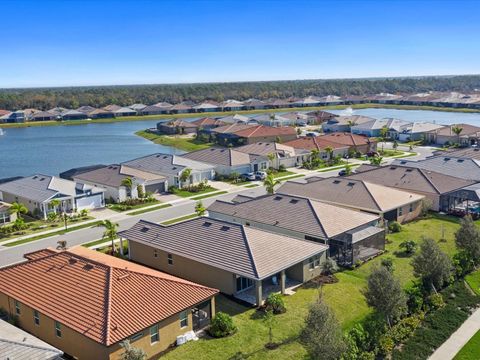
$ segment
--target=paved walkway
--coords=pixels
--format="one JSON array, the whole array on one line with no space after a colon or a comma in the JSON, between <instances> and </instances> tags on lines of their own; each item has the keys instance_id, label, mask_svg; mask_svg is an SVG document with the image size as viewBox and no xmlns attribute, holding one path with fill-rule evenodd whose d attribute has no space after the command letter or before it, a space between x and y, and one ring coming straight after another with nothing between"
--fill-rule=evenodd
<instances>
[{"instance_id":1,"label":"paved walkway","mask_svg":"<svg viewBox=\"0 0 480 360\"><path fill-rule=\"evenodd\" d=\"M480 330L480 309L477 309L462 325L456 332L451 335L449 339L440 346L432 355L428 360L452 360L455 356L471 338L476 332Z\"/></svg>"}]
</instances>

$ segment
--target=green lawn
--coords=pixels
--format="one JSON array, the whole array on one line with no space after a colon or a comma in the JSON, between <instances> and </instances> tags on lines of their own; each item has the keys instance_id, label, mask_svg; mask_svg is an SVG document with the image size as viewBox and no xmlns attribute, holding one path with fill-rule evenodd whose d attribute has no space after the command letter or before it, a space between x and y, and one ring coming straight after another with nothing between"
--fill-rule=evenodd
<instances>
[{"instance_id":1,"label":"green lawn","mask_svg":"<svg viewBox=\"0 0 480 360\"><path fill-rule=\"evenodd\" d=\"M309 306L319 296L319 290L315 288L300 288L294 295L285 297L287 313L276 316L278 320L273 332L275 341L284 344L275 350L265 350L264 345L267 341L267 330L261 320L254 318L255 310L245 308L221 296L218 300L218 310L230 313L239 329L238 333L228 338L222 339L204 339L184 345L168 353L165 359L228 359L240 351L248 355L248 359L273 359L277 360L297 358L301 359L307 357L305 351L297 339ZM429 218L413 222L403 226L402 232L388 235L389 242L386 246L386 253L353 270L346 270L337 274L338 283L325 285L322 291L322 295L326 301L334 310L344 330L351 329L353 325L366 317L371 311L365 302L362 292L366 285L366 279L372 267L379 264L382 258L392 257L395 268L395 275L399 277L405 287L411 285L414 279L410 256L406 258L399 248L399 244L403 241L409 239L420 241L423 236L429 236L437 240L442 249L452 256L455 251L454 233L459 226L458 220L447 216L434 215ZM439 241L443 233L446 241Z\"/></svg>"},{"instance_id":2,"label":"green lawn","mask_svg":"<svg viewBox=\"0 0 480 360\"><path fill-rule=\"evenodd\" d=\"M171 204L160 204L162 205L155 206L150 208L142 209L128 213L128 215L132 216L141 214L149 212L154 211L172 206Z\"/></svg>"},{"instance_id":3,"label":"green lawn","mask_svg":"<svg viewBox=\"0 0 480 360\"><path fill-rule=\"evenodd\" d=\"M250 185L246 185L243 187L248 188L252 188L260 186L259 184L248 184Z\"/></svg>"},{"instance_id":4,"label":"green lawn","mask_svg":"<svg viewBox=\"0 0 480 360\"><path fill-rule=\"evenodd\" d=\"M135 134L153 142L161 145L170 146L189 152L208 148L214 145L213 143L207 143L201 142L191 137L180 136L160 135L150 133L146 131L137 131Z\"/></svg>"},{"instance_id":5,"label":"green lawn","mask_svg":"<svg viewBox=\"0 0 480 360\"><path fill-rule=\"evenodd\" d=\"M217 191L219 192L212 193L208 193L204 195L194 197L192 200L199 200L219 195L228 193L228 191Z\"/></svg>"},{"instance_id":6,"label":"green lawn","mask_svg":"<svg viewBox=\"0 0 480 360\"><path fill-rule=\"evenodd\" d=\"M467 343L454 358L454 360L476 360L480 359L480 331L478 331Z\"/></svg>"},{"instance_id":7,"label":"green lawn","mask_svg":"<svg viewBox=\"0 0 480 360\"><path fill-rule=\"evenodd\" d=\"M285 177L297 174L291 171L285 170L287 171L278 171L274 173L273 174L274 178Z\"/></svg>"},{"instance_id":8,"label":"green lawn","mask_svg":"<svg viewBox=\"0 0 480 360\"><path fill-rule=\"evenodd\" d=\"M195 213L193 214L191 214L176 218L165 221L160 224L165 225L169 225L177 223L183 221L191 219L198 217L199 216Z\"/></svg>"},{"instance_id":9,"label":"green lawn","mask_svg":"<svg viewBox=\"0 0 480 360\"><path fill-rule=\"evenodd\" d=\"M173 194L182 197L189 197L197 195L201 195L217 191L219 191L218 189L212 187L196 192L191 192L187 190L183 189L175 189L173 193Z\"/></svg>"},{"instance_id":10,"label":"green lawn","mask_svg":"<svg viewBox=\"0 0 480 360\"><path fill-rule=\"evenodd\" d=\"M467 275L465 278L466 281L472 290L478 295L480 295L480 270L479 270Z\"/></svg>"}]
</instances>

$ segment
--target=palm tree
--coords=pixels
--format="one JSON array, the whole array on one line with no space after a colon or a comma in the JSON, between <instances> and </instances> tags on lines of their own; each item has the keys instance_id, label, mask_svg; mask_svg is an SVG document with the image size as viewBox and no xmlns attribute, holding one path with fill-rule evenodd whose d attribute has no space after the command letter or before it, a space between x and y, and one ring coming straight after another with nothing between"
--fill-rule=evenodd
<instances>
[{"instance_id":1,"label":"palm tree","mask_svg":"<svg viewBox=\"0 0 480 360\"><path fill-rule=\"evenodd\" d=\"M345 175L347 175L347 176L352 174L352 165L347 163L345 166L344 171L345 169Z\"/></svg>"},{"instance_id":2,"label":"palm tree","mask_svg":"<svg viewBox=\"0 0 480 360\"><path fill-rule=\"evenodd\" d=\"M26 214L28 213L28 209L24 204L16 202L12 203L10 208L9 211L10 214L16 214L20 220L22 218L21 214Z\"/></svg>"},{"instance_id":3,"label":"palm tree","mask_svg":"<svg viewBox=\"0 0 480 360\"><path fill-rule=\"evenodd\" d=\"M272 169L274 166L274 162L276 158L276 154L274 153L269 153L267 156L268 160L270 161Z\"/></svg>"},{"instance_id":4,"label":"palm tree","mask_svg":"<svg viewBox=\"0 0 480 360\"><path fill-rule=\"evenodd\" d=\"M331 163L332 159L333 151L335 150L330 146L328 146L323 150L327 153L328 157L328 162Z\"/></svg>"},{"instance_id":5,"label":"palm tree","mask_svg":"<svg viewBox=\"0 0 480 360\"><path fill-rule=\"evenodd\" d=\"M463 130L463 128L457 125L453 125L451 129L453 133L455 133L457 136L457 142L460 146L460 135Z\"/></svg>"},{"instance_id":6,"label":"palm tree","mask_svg":"<svg viewBox=\"0 0 480 360\"><path fill-rule=\"evenodd\" d=\"M112 244L112 254L116 253L115 252L115 246L114 241L117 237L117 229L120 225L109 220L103 220L98 226L104 227L105 229L104 233L103 234L102 239L107 239L111 240Z\"/></svg>"},{"instance_id":7,"label":"palm tree","mask_svg":"<svg viewBox=\"0 0 480 360\"><path fill-rule=\"evenodd\" d=\"M54 199L50 201L50 205L54 208L55 213L57 213L58 209L59 205L60 207L61 201L57 199Z\"/></svg>"},{"instance_id":8,"label":"palm tree","mask_svg":"<svg viewBox=\"0 0 480 360\"><path fill-rule=\"evenodd\" d=\"M386 139L387 134L389 130L387 126L383 126L380 130L380 135L382 143L382 154L384 151L384 146Z\"/></svg>"},{"instance_id":9,"label":"palm tree","mask_svg":"<svg viewBox=\"0 0 480 360\"><path fill-rule=\"evenodd\" d=\"M280 183L280 181L274 178L273 174L268 174L265 179L263 183L268 194L274 194L275 190L275 186L279 185Z\"/></svg>"},{"instance_id":10,"label":"palm tree","mask_svg":"<svg viewBox=\"0 0 480 360\"><path fill-rule=\"evenodd\" d=\"M203 216L205 214L206 210L206 209L203 204L201 200L197 202L195 206L195 211L198 216Z\"/></svg>"},{"instance_id":11,"label":"palm tree","mask_svg":"<svg viewBox=\"0 0 480 360\"><path fill-rule=\"evenodd\" d=\"M128 177L127 177L123 179L122 178L121 185L126 187L128 191L129 196L131 196L131 194L133 186L133 182L132 178Z\"/></svg>"},{"instance_id":12,"label":"palm tree","mask_svg":"<svg viewBox=\"0 0 480 360\"><path fill-rule=\"evenodd\" d=\"M373 156L375 157L370 157L369 160L371 165L381 165L382 161L383 161L383 157L377 156Z\"/></svg>"},{"instance_id":13,"label":"palm tree","mask_svg":"<svg viewBox=\"0 0 480 360\"><path fill-rule=\"evenodd\" d=\"M351 133L352 130L352 127L356 125L356 121L352 120L349 120L348 119L347 124Z\"/></svg>"},{"instance_id":14,"label":"palm tree","mask_svg":"<svg viewBox=\"0 0 480 360\"><path fill-rule=\"evenodd\" d=\"M183 170L180 176L180 181L183 183L188 181L190 177L191 173L192 170L189 168L187 168Z\"/></svg>"}]
</instances>

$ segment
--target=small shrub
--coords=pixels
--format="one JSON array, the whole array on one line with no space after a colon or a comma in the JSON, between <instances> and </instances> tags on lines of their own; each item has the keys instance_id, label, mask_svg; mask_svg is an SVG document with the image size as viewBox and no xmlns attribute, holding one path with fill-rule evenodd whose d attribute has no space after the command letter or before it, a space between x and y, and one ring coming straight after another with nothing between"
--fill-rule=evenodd
<instances>
[{"instance_id":1,"label":"small shrub","mask_svg":"<svg viewBox=\"0 0 480 360\"><path fill-rule=\"evenodd\" d=\"M415 287L408 288L406 289L408 310L411 314L419 312L423 307L424 303L424 299L422 291L420 287L418 286L413 286Z\"/></svg>"},{"instance_id":2,"label":"small shrub","mask_svg":"<svg viewBox=\"0 0 480 360\"><path fill-rule=\"evenodd\" d=\"M413 240L407 240L399 244L400 249L401 248L405 250L404 251L407 255L411 255L415 253L417 247L417 243Z\"/></svg>"},{"instance_id":3,"label":"small shrub","mask_svg":"<svg viewBox=\"0 0 480 360\"><path fill-rule=\"evenodd\" d=\"M233 334L237 331L237 327L234 325L233 320L231 316L227 314L222 312L218 312L212 320L210 327L208 331L210 335L216 338L226 337Z\"/></svg>"},{"instance_id":4,"label":"small shrub","mask_svg":"<svg viewBox=\"0 0 480 360\"><path fill-rule=\"evenodd\" d=\"M388 230L392 233L397 233L401 231L402 229L402 227L398 222L394 221L388 225Z\"/></svg>"},{"instance_id":5,"label":"small shrub","mask_svg":"<svg viewBox=\"0 0 480 360\"><path fill-rule=\"evenodd\" d=\"M427 303L430 308L430 309L435 310L442 308L445 306L445 302L441 294L437 293L438 294L433 294L428 297L427 299Z\"/></svg>"},{"instance_id":6,"label":"small shrub","mask_svg":"<svg viewBox=\"0 0 480 360\"><path fill-rule=\"evenodd\" d=\"M378 349L380 354L385 356L389 355L393 351L395 344L391 336L390 336L386 334L380 338L379 343Z\"/></svg>"},{"instance_id":7,"label":"small shrub","mask_svg":"<svg viewBox=\"0 0 480 360\"><path fill-rule=\"evenodd\" d=\"M280 163L278 170L280 172L285 172L286 170L286 169L285 165L281 164Z\"/></svg>"},{"instance_id":8,"label":"small shrub","mask_svg":"<svg viewBox=\"0 0 480 360\"><path fill-rule=\"evenodd\" d=\"M271 311L275 314L280 314L285 312L286 310L282 295L278 293L270 293L267 298L265 302L265 307L266 311Z\"/></svg>"},{"instance_id":9,"label":"small shrub","mask_svg":"<svg viewBox=\"0 0 480 360\"><path fill-rule=\"evenodd\" d=\"M336 262L331 258L327 258L322 264L322 273L325 275L332 275L338 272L338 266Z\"/></svg>"},{"instance_id":10,"label":"small shrub","mask_svg":"<svg viewBox=\"0 0 480 360\"><path fill-rule=\"evenodd\" d=\"M386 257L381 260L381 265L388 269L389 271L393 273L394 269L393 259L390 257Z\"/></svg>"}]
</instances>

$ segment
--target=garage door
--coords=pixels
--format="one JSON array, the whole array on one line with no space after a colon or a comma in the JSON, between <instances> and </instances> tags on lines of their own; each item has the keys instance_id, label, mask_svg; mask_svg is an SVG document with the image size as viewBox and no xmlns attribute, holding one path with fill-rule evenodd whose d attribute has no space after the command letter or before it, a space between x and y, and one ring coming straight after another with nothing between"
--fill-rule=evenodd
<instances>
[{"instance_id":1,"label":"garage door","mask_svg":"<svg viewBox=\"0 0 480 360\"><path fill-rule=\"evenodd\" d=\"M161 193L165 192L165 182L161 182L161 183L152 184L148 185L145 186L145 191L151 193Z\"/></svg>"},{"instance_id":2,"label":"garage door","mask_svg":"<svg viewBox=\"0 0 480 360\"><path fill-rule=\"evenodd\" d=\"M93 195L86 197L77 199L76 202L77 206L77 210L101 208L102 206L102 196L100 195Z\"/></svg>"}]
</instances>

